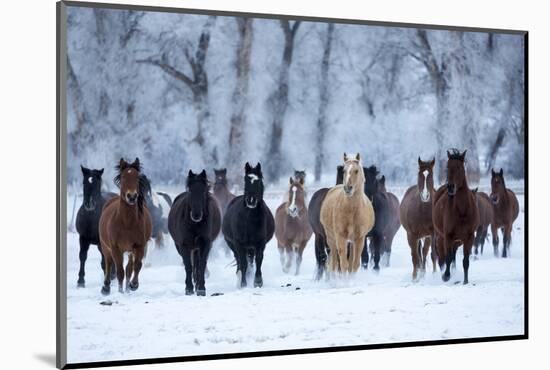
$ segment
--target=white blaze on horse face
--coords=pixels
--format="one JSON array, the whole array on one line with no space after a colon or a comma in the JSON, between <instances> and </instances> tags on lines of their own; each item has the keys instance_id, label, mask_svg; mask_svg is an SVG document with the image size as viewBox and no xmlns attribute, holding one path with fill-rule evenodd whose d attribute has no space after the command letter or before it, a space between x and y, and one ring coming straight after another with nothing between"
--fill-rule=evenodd
<instances>
[{"instance_id":1,"label":"white blaze on horse face","mask_svg":"<svg viewBox=\"0 0 550 370\"><path fill-rule=\"evenodd\" d=\"M248 177L249 177L252 184L256 181L260 179L259 178L256 174L251 174L253 173L249 174L248 173Z\"/></svg>"},{"instance_id":2,"label":"white blaze on horse face","mask_svg":"<svg viewBox=\"0 0 550 370\"><path fill-rule=\"evenodd\" d=\"M90 176L88 179L88 181L91 185L93 182L93 177Z\"/></svg>"},{"instance_id":3,"label":"white blaze on horse face","mask_svg":"<svg viewBox=\"0 0 550 370\"><path fill-rule=\"evenodd\" d=\"M297 209L295 202L296 198L296 194L297 190L296 186L293 186L291 190L293 192L292 197L291 203L288 208L288 209L290 216L295 217L296 217L296 207Z\"/></svg>"},{"instance_id":4,"label":"white blaze on horse face","mask_svg":"<svg viewBox=\"0 0 550 370\"><path fill-rule=\"evenodd\" d=\"M424 186L423 190L421 194L421 200L425 202L429 201L430 196L429 192L427 188L427 176L429 175L429 171L428 170L424 170L423 172L424 178Z\"/></svg>"}]
</instances>

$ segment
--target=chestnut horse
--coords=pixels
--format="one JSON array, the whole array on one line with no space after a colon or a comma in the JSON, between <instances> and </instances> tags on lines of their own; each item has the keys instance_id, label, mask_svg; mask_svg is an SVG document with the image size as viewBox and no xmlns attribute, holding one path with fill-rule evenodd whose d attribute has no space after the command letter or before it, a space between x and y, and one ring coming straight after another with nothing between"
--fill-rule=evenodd
<instances>
[{"instance_id":1,"label":"chestnut horse","mask_svg":"<svg viewBox=\"0 0 550 370\"><path fill-rule=\"evenodd\" d=\"M388 199L390 208L389 217L389 221L384 231L384 241L385 239L384 250L382 256L385 260L384 265L389 268L390 263L390 259L393 241L394 238L401 225L399 212L400 206L400 202L396 195L392 193L387 191L385 184L385 177L384 175L379 179L377 181L378 187L380 192L386 195Z\"/></svg>"},{"instance_id":2,"label":"chestnut horse","mask_svg":"<svg viewBox=\"0 0 550 370\"><path fill-rule=\"evenodd\" d=\"M503 232L503 243L502 258L508 257L511 240L511 235L513 223L517 218L519 213L519 204L515 193L511 190L506 188L502 167L498 173L492 169L491 186L491 193L490 198L492 203L494 215L494 221L491 226L494 252L495 256L498 256L498 245L499 243L498 232L499 227Z\"/></svg>"},{"instance_id":3,"label":"chestnut horse","mask_svg":"<svg viewBox=\"0 0 550 370\"><path fill-rule=\"evenodd\" d=\"M103 295L108 295L110 291L110 273L113 260L116 265L116 269L119 288L119 292L123 292L122 288L125 271L123 267L123 253L128 252L129 256L126 268L126 290L137 291L139 284L138 276L141 268L147 242L152 236L152 221L151 216L145 204L145 190L150 188L146 178L141 173L140 161L137 157L131 165L121 158L118 167L118 173L114 181L120 188L120 195L109 200L103 208L99 223L99 233L102 251L105 259L105 267L104 284L101 291Z\"/></svg>"},{"instance_id":4,"label":"chestnut horse","mask_svg":"<svg viewBox=\"0 0 550 370\"><path fill-rule=\"evenodd\" d=\"M438 246L439 258L445 258L446 268L442 277L443 281L448 281L450 277L450 267L459 245L463 244L463 254L464 284L468 284L469 258L474 241L475 232L479 224L479 215L476 198L468 186L465 168L465 160L466 150L462 153L453 148L451 152L447 151L448 158L447 167L447 184L442 187L435 193L432 217L435 230L442 242L442 246Z\"/></svg>"},{"instance_id":5,"label":"chestnut horse","mask_svg":"<svg viewBox=\"0 0 550 370\"><path fill-rule=\"evenodd\" d=\"M402 200L399 211L401 223L406 231L408 244L411 250L411 254L413 267L412 278L414 280L418 279L418 271L422 275L425 273L427 252L432 248L431 256L433 265L433 270L435 273L436 265L436 256L433 245L434 243L433 239L434 229L432 219L432 200L435 192L434 185L434 177L433 170L435 163L435 159L428 161L422 161L419 156L418 161L418 167L417 184L408 188Z\"/></svg>"},{"instance_id":6,"label":"chestnut horse","mask_svg":"<svg viewBox=\"0 0 550 370\"><path fill-rule=\"evenodd\" d=\"M333 272L352 273L359 269L366 236L373 227L375 220L374 210L371 203L364 193L365 178L361 164L359 154L349 157L344 152L344 174L343 185L337 185L329 190L321 206L320 219L326 234L328 245L331 251L329 257L329 270Z\"/></svg>"},{"instance_id":7,"label":"chestnut horse","mask_svg":"<svg viewBox=\"0 0 550 370\"><path fill-rule=\"evenodd\" d=\"M486 241L489 226L493 223L493 219L494 215L493 208L489 196L485 193L477 191L474 191L476 197L479 215L479 224L476 233L474 241L474 252L476 256L479 251L481 255L483 254L485 239Z\"/></svg>"},{"instance_id":8,"label":"chestnut horse","mask_svg":"<svg viewBox=\"0 0 550 370\"><path fill-rule=\"evenodd\" d=\"M296 266L295 275L299 274L300 267L302 260L303 251L312 235L312 230L308 220L308 211L305 202L304 177L295 179L290 176L290 183L287 201L282 204L277 208L275 216L275 235L277 239L282 269L286 273L290 270L294 254L296 261ZM286 264L285 261L285 252L286 254Z\"/></svg>"},{"instance_id":9,"label":"chestnut horse","mask_svg":"<svg viewBox=\"0 0 550 370\"><path fill-rule=\"evenodd\" d=\"M226 211L227 207L231 200L235 198L234 194L230 192L227 179L227 168L221 169L214 169L215 179L213 190L213 194L217 201L220 207L222 217L224 216Z\"/></svg>"}]
</instances>

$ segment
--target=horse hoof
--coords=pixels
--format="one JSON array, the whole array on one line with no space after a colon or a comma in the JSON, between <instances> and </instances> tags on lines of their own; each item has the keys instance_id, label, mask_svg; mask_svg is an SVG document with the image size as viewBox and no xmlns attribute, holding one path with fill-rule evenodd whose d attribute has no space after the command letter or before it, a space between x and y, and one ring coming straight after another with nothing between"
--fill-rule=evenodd
<instances>
[{"instance_id":1,"label":"horse hoof","mask_svg":"<svg viewBox=\"0 0 550 370\"><path fill-rule=\"evenodd\" d=\"M444 273L442 276L442 280L445 282L449 281L450 279L450 274L448 274Z\"/></svg>"},{"instance_id":2,"label":"horse hoof","mask_svg":"<svg viewBox=\"0 0 550 370\"><path fill-rule=\"evenodd\" d=\"M366 270L368 269L368 263L364 263L363 265L362 263L362 267L365 271Z\"/></svg>"},{"instance_id":3,"label":"horse hoof","mask_svg":"<svg viewBox=\"0 0 550 370\"><path fill-rule=\"evenodd\" d=\"M197 289L196 294L198 296L206 296L206 290L204 289Z\"/></svg>"},{"instance_id":4,"label":"horse hoof","mask_svg":"<svg viewBox=\"0 0 550 370\"><path fill-rule=\"evenodd\" d=\"M468 280L465 280L463 283L463 285L465 285L469 284Z\"/></svg>"},{"instance_id":5,"label":"horse hoof","mask_svg":"<svg viewBox=\"0 0 550 370\"><path fill-rule=\"evenodd\" d=\"M129 284L129 287L131 291L135 291L137 290L139 286L139 282L135 282L131 281Z\"/></svg>"},{"instance_id":6,"label":"horse hoof","mask_svg":"<svg viewBox=\"0 0 550 370\"><path fill-rule=\"evenodd\" d=\"M190 289L186 288L185 291L185 295L192 295L194 294L194 290L192 288Z\"/></svg>"},{"instance_id":7,"label":"horse hoof","mask_svg":"<svg viewBox=\"0 0 550 370\"><path fill-rule=\"evenodd\" d=\"M256 278L254 281L254 287L261 288L263 285L263 279L261 278Z\"/></svg>"},{"instance_id":8,"label":"horse hoof","mask_svg":"<svg viewBox=\"0 0 550 370\"><path fill-rule=\"evenodd\" d=\"M241 281L240 287L243 288L245 288L247 285L246 281Z\"/></svg>"},{"instance_id":9,"label":"horse hoof","mask_svg":"<svg viewBox=\"0 0 550 370\"><path fill-rule=\"evenodd\" d=\"M109 295L110 293L110 287L103 286L101 290L101 294L105 296Z\"/></svg>"},{"instance_id":10,"label":"horse hoof","mask_svg":"<svg viewBox=\"0 0 550 370\"><path fill-rule=\"evenodd\" d=\"M83 280L78 280L77 284L77 288L84 288L85 286L85 281Z\"/></svg>"}]
</instances>

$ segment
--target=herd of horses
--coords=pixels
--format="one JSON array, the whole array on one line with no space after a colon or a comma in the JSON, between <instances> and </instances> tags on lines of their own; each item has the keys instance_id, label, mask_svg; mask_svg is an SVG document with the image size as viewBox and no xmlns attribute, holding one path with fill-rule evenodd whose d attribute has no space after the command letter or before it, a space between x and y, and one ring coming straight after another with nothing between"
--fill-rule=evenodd
<instances>
[{"instance_id":1,"label":"herd of horses","mask_svg":"<svg viewBox=\"0 0 550 370\"><path fill-rule=\"evenodd\" d=\"M463 246L464 285L468 283L469 258L473 247L475 254L482 253L490 226L495 257L498 256L499 241L498 230L502 231L503 239L502 258L509 255L512 227L520 211L516 195L506 187L502 168L498 173L491 169L491 195L469 188L465 168L465 153L452 148L447 154L447 182L436 189L434 183L434 160L422 161L419 157L417 183L407 189L401 201L385 187L385 179L375 166L363 167L359 154L343 156L343 163L337 167L336 186L317 190L306 205L305 171L295 171L289 180L288 191L274 216L264 200L264 180L260 162L254 168L247 162L244 169L244 193L236 197L229 189L226 169L216 169L213 190L205 170L197 174L190 170L187 177L185 191L172 200L168 194L154 191L137 158L131 163L120 160L114 182L120 190L119 194L102 192L102 170L82 168L84 198L77 215L76 225L80 243L78 287L85 287L85 264L90 244L98 245L105 279L100 293L106 295L110 293L111 280L117 279L119 292L124 292L123 284L126 277L125 291L139 288L139 275L149 239L153 238L159 247L163 242L163 233L170 234L186 269L185 295L206 296L205 277L208 273L207 264L213 241L221 234L234 257L239 287L247 287L247 271L254 269L253 287L263 287L262 268L265 246L275 234L283 272L289 272L294 264L294 273L299 274L303 252L310 239L314 236L317 279L353 274L361 267L379 271L380 264L389 267L393 240L401 225L405 229L412 259L412 278L414 282L425 274L427 257L430 252L434 273L438 264L444 281L450 280L451 266L455 264L457 248ZM160 197L169 208L167 219ZM129 255L124 269L124 253Z\"/></svg>"}]
</instances>

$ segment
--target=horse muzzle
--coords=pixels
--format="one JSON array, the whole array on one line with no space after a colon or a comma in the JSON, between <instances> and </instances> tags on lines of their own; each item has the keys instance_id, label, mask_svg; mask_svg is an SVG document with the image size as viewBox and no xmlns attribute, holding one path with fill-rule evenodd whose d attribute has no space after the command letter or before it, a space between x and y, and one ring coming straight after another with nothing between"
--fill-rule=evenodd
<instances>
[{"instance_id":1,"label":"horse muzzle","mask_svg":"<svg viewBox=\"0 0 550 370\"><path fill-rule=\"evenodd\" d=\"M192 221L196 223L201 222L203 218L203 214L202 212L197 215L192 210L190 213L190 217Z\"/></svg>"},{"instance_id":2,"label":"horse muzzle","mask_svg":"<svg viewBox=\"0 0 550 370\"><path fill-rule=\"evenodd\" d=\"M494 194L491 194L490 197L492 203L496 205L497 203L498 205L499 199L498 195Z\"/></svg>"},{"instance_id":3,"label":"horse muzzle","mask_svg":"<svg viewBox=\"0 0 550 370\"><path fill-rule=\"evenodd\" d=\"M258 201L256 198L252 197L248 197L246 198L245 199L245 203L247 208L253 209L257 207Z\"/></svg>"},{"instance_id":4,"label":"horse muzzle","mask_svg":"<svg viewBox=\"0 0 550 370\"><path fill-rule=\"evenodd\" d=\"M137 202L138 196L137 192L133 193L127 192L125 197L126 201L129 205L134 206Z\"/></svg>"},{"instance_id":5,"label":"horse muzzle","mask_svg":"<svg viewBox=\"0 0 550 370\"><path fill-rule=\"evenodd\" d=\"M343 189L345 194L348 196L351 196L353 193L353 186L344 185Z\"/></svg>"},{"instance_id":6,"label":"horse muzzle","mask_svg":"<svg viewBox=\"0 0 550 370\"><path fill-rule=\"evenodd\" d=\"M455 184L447 184L447 191L449 196L454 196L456 193L457 189Z\"/></svg>"},{"instance_id":7,"label":"horse muzzle","mask_svg":"<svg viewBox=\"0 0 550 370\"><path fill-rule=\"evenodd\" d=\"M424 192L424 191L420 193L420 198L422 202L426 203L430 201L430 193L428 192Z\"/></svg>"},{"instance_id":8,"label":"horse muzzle","mask_svg":"<svg viewBox=\"0 0 550 370\"><path fill-rule=\"evenodd\" d=\"M297 207L292 207L294 208L287 208L287 212L290 217L294 218L298 217L299 213Z\"/></svg>"},{"instance_id":9,"label":"horse muzzle","mask_svg":"<svg viewBox=\"0 0 550 370\"><path fill-rule=\"evenodd\" d=\"M94 200L89 200L88 202L84 202L83 206L86 211L90 211L90 212L95 210L96 206L96 204Z\"/></svg>"}]
</instances>

